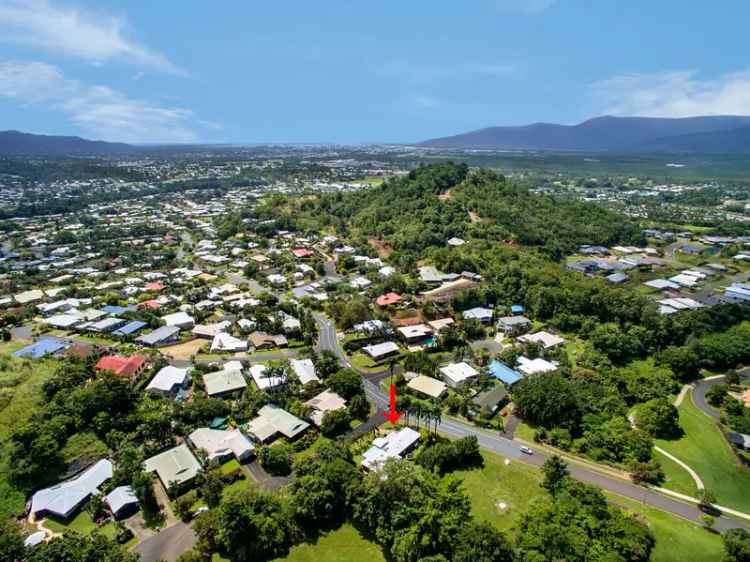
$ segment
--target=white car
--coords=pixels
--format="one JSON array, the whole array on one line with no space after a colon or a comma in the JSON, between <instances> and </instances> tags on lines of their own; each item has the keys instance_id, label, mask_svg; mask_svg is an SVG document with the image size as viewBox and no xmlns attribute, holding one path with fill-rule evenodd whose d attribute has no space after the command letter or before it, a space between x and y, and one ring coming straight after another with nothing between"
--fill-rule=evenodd
<instances>
[{"instance_id":1,"label":"white car","mask_svg":"<svg viewBox=\"0 0 750 562\"><path fill-rule=\"evenodd\" d=\"M520 451L528 455L532 455L533 454L533 450L530 447L526 446L520 446Z\"/></svg>"}]
</instances>

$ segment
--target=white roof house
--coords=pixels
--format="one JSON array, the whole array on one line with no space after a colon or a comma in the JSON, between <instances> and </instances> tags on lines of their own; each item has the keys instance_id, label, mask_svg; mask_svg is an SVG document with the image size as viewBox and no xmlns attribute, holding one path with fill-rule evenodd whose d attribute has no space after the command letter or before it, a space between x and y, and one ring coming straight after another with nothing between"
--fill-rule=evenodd
<instances>
[{"instance_id":1,"label":"white roof house","mask_svg":"<svg viewBox=\"0 0 750 562\"><path fill-rule=\"evenodd\" d=\"M265 374L268 369L267 365L259 364L255 364L250 367L249 372L255 383L261 391L263 390L281 385L285 382L285 376L268 376Z\"/></svg>"},{"instance_id":2,"label":"white roof house","mask_svg":"<svg viewBox=\"0 0 750 562\"><path fill-rule=\"evenodd\" d=\"M325 390L303 404L313 409L309 417L317 426L321 426L326 412L339 410L346 407L346 400L331 390Z\"/></svg>"},{"instance_id":3,"label":"white roof house","mask_svg":"<svg viewBox=\"0 0 750 562\"><path fill-rule=\"evenodd\" d=\"M310 424L300 419L279 407L271 404L268 404L259 410L257 417L249 422L246 427L248 432L257 438L260 442L268 442L280 434L284 436L288 439L293 439L310 427Z\"/></svg>"},{"instance_id":4,"label":"white roof house","mask_svg":"<svg viewBox=\"0 0 750 562\"><path fill-rule=\"evenodd\" d=\"M164 322L166 326L175 326L181 329L189 330L193 328L195 324L193 317L186 313L181 311L172 314L166 315L161 318Z\"/></svg>"},{"instance_id":5,"label":"white roof house","mask_svg":"<svg viewBox=\"0 0 750 562\"><path fill-rule=\"evenodd\" d=\"M168 488L173 481L179 484L184 483L194 478L201 471L201 466L190 450L185 443L156 455L146 460L143 465L146 472L156 472L164 486Z\"/></svg>"},{"instance_id":6,"label":"white roof house","mask_svg":"<svg viewBox=\"0 0 750 562\"><path fill-rule=\"evenodd\" d=\"M480 307L476 307L471 309L465 310L462 315L464 319L471 320L477 320L483 323L491 322L493 315L493 310L488 308Z\"/></svg>"},{"instance_id":7,"label":"white roof house","mask_svg":"<svg viewBox=\"0 0 750 562\"><path fill-rule=\"evenodd\" d=\"M465 362L461 362L459 363L451 363L440 368L441 373L443 378L448 385L452 387L456 387L469 380L476 379L479 375L478 371Z\"/></svg>"},{"instance_id":8,"label":"white roof house","mask_svg":"<svg viewBox=\"0 0 750 562\"><path fill-rule=\"evenodd\" d=\"M117 518L137 508L139 501L131 486L119 486L105 496L105 501L116 519Z\"/></svg>"},{"instance_id":9,"label":"white roof house","mask_svg":"<svg viewBox=\"0 0 750 562\"><path fill-rule=\"evenodd\" d=\"M221 331L214 336L211 346L211 352L237 352L246 351L248 346L248 341L244 340L235 337L230 334Z\"/></svg>"},{"instance_id":10,"label":"white roof house","mask_svg":"<svg viewBox=\"0 0 750 562\"><path fill-rule=\"evenodd\" d=\"M376 360L387 356L399 352L399 348L397 344L393 342L385 342L377 344L365 346L361 350L372 358Z\"/></svg>"},{"instance_id":11,"label":"white roof house","mask_svg":"<svg viewBox=\"0 0 750 562\"><path fill-rule=\"evenodd\" d=\"M102 459L74 478L51 487L37 491L32 497L30 514L37 516L42 515L55 515L66 519L87 499L92 495L100 493L98 489L101 485L112 477L113 465L109 460Z\"/></svg>"},{"instance_id":12,"label":"white roof house","mask_svg":"<svg viewBox=\"0 0 750 562\"><path fill-rule=\"evenodd\" d=\"M147 391L164 394L175 394L181 388L186 388L188 381L189 368L180 368L170 365L168 365L159 370L146 387Z\"/></svg>"},{"instance_id":13,"label":"white roof house","mask_svg":"<svg viewBox=\"0 0 750 562\"><path fill-rule=\"evenodd\" d=\"M204 449L208 454L208 460L218 459L223 460L233 455L240 462L244 462L254 455L255 449L250 440L238 429L228 431L208 428L198 428L187 437L196 449Z\"/></svg>"},{"instance_id":14,"label":"white roof house","mask_svg":"<svg viewBox=\"0 0 750 562\"><path fill-rule=\"evenodd\" d=\"M308 359L291 359L289 362L292 369L297 376L301 384L305 385L311 382L319 382L320 380L316 373L315 366L311 359L307 358Z\"/></svg>"},{"instance_id":15,"label":"white roof house","mask_svg":"<svg viewBox=\"0 0 750 562\"><path fill-rule=\"evenodd\" d=\"M211 396L219 396L237 391L246 387L247 383L242 373L242 364L238 361L231 361L226 363L221 371L214 372L202 375L207 394Z\"/></svg>"},{"instance_id":16,"label":"white roof house","mask_svg":"<svg viewBox=\"0 0 750 562\"><path fill-rule=\"evenodd\" d=\"M420 434L407 426L401 430L392 432L386 436L377 438L374 440L371 448L364 452L363 457L362 466L368 470L376 470L382 466L387 460L393 458L400 459L412 449L419 442Z\"/></svg>"},{"instance_id":17,"label":"white roof house","mask_svg":"<svg viewBox=\"0 0 750 562\"><path fill-rule=\"evenodd\" d=\"M447 385L443 382L431 377L423 375L418 375L412 379L407 383L407 387L413 390L433 398L438 398L444 394L447 389Z\"/></svg>"},{"instance_id":18,"label":"white roof house","mask_svg":"<svg viewBox=\"0 0 750 562\"><path fill-rule=\"evenodd\" d=\"M557 369L557 365L541 358L530 359L522 356L518 358L517 368L523 375L530 375L555 371Z\"/></svg>"},{"instance_id":19,"label":"white roof house","mask_svg":"<svg viewBox=\"0 0 750 562\"><path fill-rule=\"evenodd\" d=\"M528 334L518 337L518 340L527 343L539 343L545 350L562 344L565 342L564 338L545 331L541 331L533 334Z\"/></svg>"}]
</instances>

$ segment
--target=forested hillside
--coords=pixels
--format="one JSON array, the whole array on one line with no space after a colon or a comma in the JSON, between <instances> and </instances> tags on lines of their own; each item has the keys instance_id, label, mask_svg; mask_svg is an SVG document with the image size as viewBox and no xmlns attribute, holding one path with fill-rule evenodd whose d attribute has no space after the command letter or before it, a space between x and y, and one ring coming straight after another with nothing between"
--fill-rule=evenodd
<instances>
[{"instance_id":1,"label":"forested hillside","mask_svg":"<svg viewBox=\"0 0 750 562\"><path fill-rule=\"evenodd\" d=\"M547 255L558 259L581 244L637 243L641 238L640 229L635 222L594 204L560 199L534 193L489 170L470 171L465 164L447 163L417 168L404 177L387 181L382 187L348 194L335 193L322 196L318 201L306 201L297 217L300 221L325 222L342 232L353 230L363 236L376 238L400 253L420 254L431 247L443 247L450 237L471 238L529 246L540 246Z\"/></svg>"}]
</instances>

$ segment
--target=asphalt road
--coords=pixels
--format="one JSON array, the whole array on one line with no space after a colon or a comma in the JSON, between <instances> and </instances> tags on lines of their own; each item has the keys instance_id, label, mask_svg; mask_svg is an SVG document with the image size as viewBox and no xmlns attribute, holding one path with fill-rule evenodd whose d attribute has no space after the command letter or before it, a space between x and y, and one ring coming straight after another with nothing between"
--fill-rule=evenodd
<instances>
[{"instance_id":1,"label":"asphalt road","mask_svg":"<svg viewBox=\"0 0 750 562\"><path fill-rule=\"evenodd\" d=\"M159 560L163 560L167 562L174 562L181 554L194 546L197 541L197 537L188 523L179 522L174 525L163 530L154 536L140 543L134 548L134 552L140 555L142 562L155 562Z\"/></svg>"},{"instance_id":2,"label":"asphalt road","mask_svg":"<svg viewBox=\"0 0 750 562\"><path fill-rule=\"evenodd\" d=\"M701 516L703 512L693 505L670 497L642 486L576 464L570 463L569 468L571 475L578 480L595 485L603 489L702 524ZM450 419L444 419L439 426L439 432L449 436L459 438L471 435L476 436L481 447L499 454L507 458L514 459L535 466L541 466L549 455L537 450L531 456L520 451L521 444L496 433ZM334 353L345 366L352 367L336 338L335 325L323 315L314 316L320 328L320 338L317 350L328 349ZM389 406L389 397L381 390L376 381L383 376L363 373L365 394L376 406L378 410L386 411ZM716 518L714 529L721 531L739 527L750 530L750 525L746 521L723 515Z\"/></svg>"},{"instance_id":3,"label":"asphalt road","mask_svg":"<svg viewBox=\"0 0 750 562\"><path fill-rule=\"evenodd\" d=\"M720 418L720 412L707 403L706 396L707 391L714 385L724 383L724 376L722 376L706 380L702 380L696 383L693 393L693 401L696 406L705 413L718 421ZM750 378L750 368L745 368L739 372L742 378Z\"/></svg>"}]
</instances>

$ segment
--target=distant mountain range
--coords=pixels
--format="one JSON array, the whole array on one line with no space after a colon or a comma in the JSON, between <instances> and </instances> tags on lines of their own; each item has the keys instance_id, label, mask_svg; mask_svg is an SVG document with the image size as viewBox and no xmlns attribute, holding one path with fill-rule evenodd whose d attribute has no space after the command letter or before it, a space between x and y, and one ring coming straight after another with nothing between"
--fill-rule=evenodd
<instances>
[{"instance_id":1,"label":"distant mountain range","mask_svg":"<svg viewBox=\"0 0 750 562\"><path fill-rule=\"evenodd\" d=\"M479 148L578 151L669 152L722 153L750 153L750 116L709 116L682 118L615 117L605 116L588 120L573 126L544 123L538 123L526 126L492 127L447 137L421 141L420 146L439 148Z\"/></svg>"},{"instance_id":2,"label":"distant mountain range","mask_svg":"<svg viewBox=\"0 0 750 562\"><path fill-rule=\"evenodd\" d=\"M100 156L129 153L137 150L133 146L122 143L113 143L102 141L94 141L72 136L53 136L33 134L10 130L8 131L0 131L0 155L7 156Z\"/></svg>"}]
</instances>

